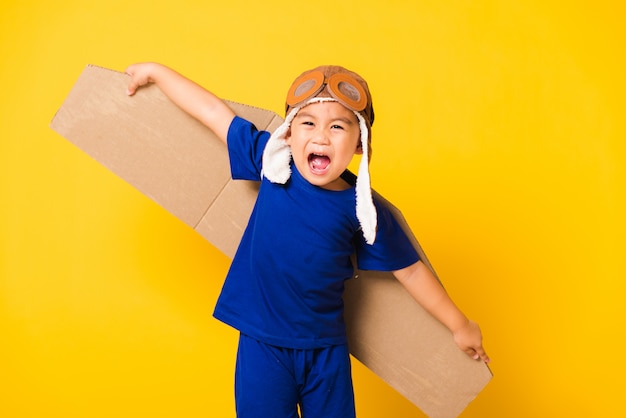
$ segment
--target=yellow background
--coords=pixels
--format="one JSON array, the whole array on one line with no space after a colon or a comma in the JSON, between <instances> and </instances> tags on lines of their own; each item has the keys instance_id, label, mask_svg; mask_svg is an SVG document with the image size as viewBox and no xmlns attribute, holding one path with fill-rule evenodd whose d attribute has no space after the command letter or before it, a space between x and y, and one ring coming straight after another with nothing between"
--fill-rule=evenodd
<instances>
[{"instance_id":1,"label":"yellow background","mask_svg":"<svg viewBox=\"0 0 626 418\"><path fill-rule=\"evenodd\" d=\"M232 378L237 333L210 317L229 261L199 236L47 127L83 68L90 63L121 70L135 61L152 60L167 63L225 98L281 112L285 93L292 79L303 70L322 63L338 63L360 72L370 83L376 110L372 172L374 187L401 208L451 295L467 314L482 324L495 378L461 415L465 417L626 417L623 395L625 309L625 117L624 6L615 1L398 1L193 1L23 1L4 1L0 11L0 417L233 417ZM359 417L419 417L424 415L359 364L354 365Z\"/></svg>"}]
</instances>

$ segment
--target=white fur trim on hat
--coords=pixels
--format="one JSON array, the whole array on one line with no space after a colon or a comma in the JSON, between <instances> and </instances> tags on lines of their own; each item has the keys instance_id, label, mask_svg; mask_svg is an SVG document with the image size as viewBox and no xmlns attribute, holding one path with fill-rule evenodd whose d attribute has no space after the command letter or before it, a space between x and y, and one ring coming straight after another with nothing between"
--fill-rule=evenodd
<instances>
[{"instance_id":1,"label":"white fur trim on hat","mask_svg":"<svg viewBox=\"0 0 626 418\"><path fill-rule=\"evenodd\" d=\"M327 101L337 101L331 98L321 98L317 97L310 100L302 106L294 108L290 111L285 120L272 134L263 152L262 165L262 176L274 183L285 184L291 176L291 150L286 141L286 135L294 118L301 108L311 103ZM368 142L369 132L364 118L358 112L353 111L359 121L361 145L363 151L356 180L356 213L366 242L371 245L375 241L377 225L377 214L372 197L369 170L369 151Z\"/></svg>"},{"instance_id":2,"label":"white fur trim on hat","mask_svg":"<svg viewBox=\"0 0 626 418\"><path fill-rule=\"evenodd\" d=\"M263 152L262 163L262 171L261 175L274 183L285 184L291 175L290 160L291 162L291 149L286 140L286 135L295 116L301 107L297 107L292 110L281 125L274 131L269 139Z\"/></svg>"},{"instance_id":3,"label":"white fur trim on hat","mask_svg":"<svg viewBox=\"0 0 626 418\"><path fill-rule=\"evenodd\" d=\"M356 183L356 208L357 218L360 223L365 240L370 245L374 243L376 237L377 223L377 212L372 198L371 185L369 171L369 154L368 139L369 135L365 120L358 112L354 112L358 118L361 132L361 140L362 154L359 166Z\"/></svg>"}]
</instances>

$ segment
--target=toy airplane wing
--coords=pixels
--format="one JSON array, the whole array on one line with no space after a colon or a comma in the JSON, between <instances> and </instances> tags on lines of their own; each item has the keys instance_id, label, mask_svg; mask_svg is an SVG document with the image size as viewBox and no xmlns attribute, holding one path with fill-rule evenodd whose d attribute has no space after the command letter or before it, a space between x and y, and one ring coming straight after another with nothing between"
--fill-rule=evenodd
<instances>
[{"instance_id":1,"label":"toy airplane wing","mask_svg":"<svg viewBox=\"0 0 626 418\"><path fill-rule=\"evenodd\" d=\"M232 258L248 221L258 190L258 183L231 179L226 147L203 125L178 108L154 84L143 88L140 93L131 98L125 94L128 78L126 74L94 66L87 66L52 121L50 127L192 228L225 254ZM347 282L345 295L346 317L351 354L431 417L456 417L473 400L493 376L487 366L468 357L457 348L449 331L420 307L389 272L359 271L356 278ZM260 129L272 131L284 121L273 112L232 102L227 102L238 115L253 122ZM375 193L376 198L388 205L427 264L425 255L399 210Z\"/></svg>"}]
</instances>

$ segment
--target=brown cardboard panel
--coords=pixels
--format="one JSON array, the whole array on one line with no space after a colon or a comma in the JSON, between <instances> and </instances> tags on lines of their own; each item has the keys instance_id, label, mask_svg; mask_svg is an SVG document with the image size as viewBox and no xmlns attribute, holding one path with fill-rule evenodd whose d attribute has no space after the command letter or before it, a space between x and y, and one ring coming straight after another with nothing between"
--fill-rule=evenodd
<instances>
[{"instance_id":1,"label":"brown cardboard panel","mask_svg":"<svg viewBox=\"0 0 626 418\"><path fill-rule=\"evenodd\" d=\"M230 181L222 191L219 197L208 210L195 230L222 252L232 259L237 249L256 199L258 191L258 183L250 181Z\"/></svg>"},{"instance_id":2,"label":"brown cardboard panel","mask_svg":"<svg viewBox=\"0 0 626 418\"><path fill-rule=\"evenodd\" d=\"M142 93L130 98L125 94L127 82L125 75L110 70L89 66L82 74L52 122L52 128L187 224L194 228L215 198L230 179L230 171L226 148L209 130L169 101L155 85L142 89Z\"/></svg>"},{"instance_id":3,"label":"brown cardboard panel","mask_svg":"<svg viewBox=\"0 0 626 418\"><path fill-rule=\"evenodd\" d=\"M52 128L194 229L232 259L247 222L258 191L258 183L230 180L226 147L205 127L172 104L155 85L144 88L132 98L125 95L128 78L125 74L89 65L81 75L52 121ZM492 378L487 365L472 360L456 347L448 330L420 307L390 273L358 271L358 279L348 280L345 296L346 314L351 353L364 364L431 417L457 417ZM273 112L227 101L238 115L253 121L258 128L273 131L283 120ZM399 210L375 193L376 198L389 205L427 264L432 268Z\"/></svg>"},{"instance_id":4,"label":"brown cardboard panel","mask_svg":"<svg viewBox=\"0 0 626 418\"><path fill-rule=\"evenodd\" d=\"M221 191L219 196L207 210L195 229L199 233L226 255L233 258L255 202L258 191L258 183L250 181L236 181L230 180ZM232 102L227 102L230 107L240 116L252 122L260 129L274 131L284 120L274 113L250 106ZM222 158L227 159L227 154Z\"/></svg>"},{"instance_id":5,"label":"brown cardboard panel","mask_svg":"<svg viewBox=\"0 0 626 418\"><path fill-rule=\"evenodd\" d=\"M471 400L475 398L492 377L490 370L484 363L472 360L456 346L448 329L435 319L416 303L391 273L373 271L363 272L358 270L356 279L348 281L344 299L346 307L345 318L350 327L348 335L352 354L396 390L423 410L428 416L445 418L458 416ZM377 193L373 196L387 205L412 241L422 260L434 271L423 250L415 238L400 211Z\"/></svg>"}]
</instances>

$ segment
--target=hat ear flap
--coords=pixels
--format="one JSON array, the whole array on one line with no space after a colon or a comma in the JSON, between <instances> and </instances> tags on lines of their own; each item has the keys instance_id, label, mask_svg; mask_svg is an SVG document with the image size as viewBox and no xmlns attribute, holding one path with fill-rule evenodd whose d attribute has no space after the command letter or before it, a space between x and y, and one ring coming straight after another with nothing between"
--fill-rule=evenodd
<instances>
[{"instance_id":1,"label":"hat ear flap","mask_svg":"<svg viewBox=\"0 0 626 418\"><path fill-rule=\"evenodd\" d=\"M283 123L273 133L267 143L263 153L262 162L262 176L275 183L285 184L289 179L291 175L291 170L290 166L291 158L291 149L286 140L290 134L290 124L300 108L293 108Z\"/></svg>"},{"instance_id":2,"label":"hat ear flap","mask_svg":"<svg viewBox=\"0 0 626 418\"><path fill-rule=\"evenodd\" d=\"M361 226L362 232L366 242L371 245L375 241L377 226L377 212L373 201L369 171L369 149L368 145L369 131L365 120L356 110L355 113L359 121L361 135L360 142L360 146L362 155L357 176L356 185L356 207L357 217Z\"/></svg>"}]
</instances>

